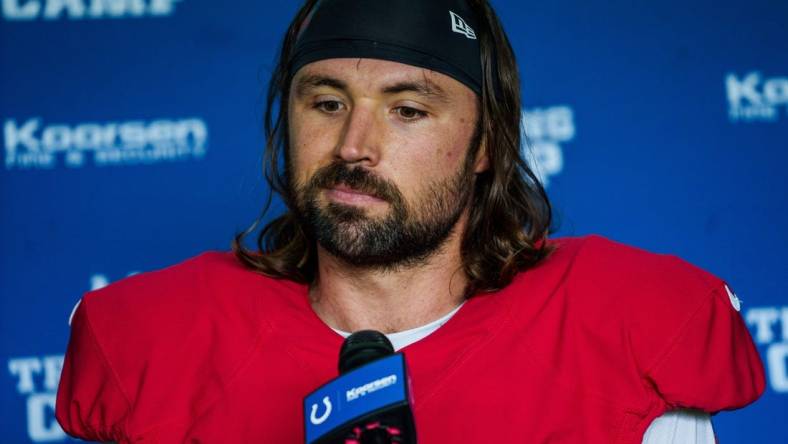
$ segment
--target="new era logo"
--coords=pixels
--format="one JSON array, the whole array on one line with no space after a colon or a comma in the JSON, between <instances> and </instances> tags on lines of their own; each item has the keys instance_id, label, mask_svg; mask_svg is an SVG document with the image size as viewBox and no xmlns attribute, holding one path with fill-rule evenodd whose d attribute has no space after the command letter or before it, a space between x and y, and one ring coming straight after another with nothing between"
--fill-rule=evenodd
<instances>
[{"instance_id":1,"label":"new era logo","mask_svg":"<svg viewBox=\"0 0 788 444\"><path fill-rule=\"evenodd\" d=\"M474 31L460 16L453 12L449 10L452 23L452 30L453 32L461 34L470 39L476 39L476 35Z\"/></svg>"}]
</instances>

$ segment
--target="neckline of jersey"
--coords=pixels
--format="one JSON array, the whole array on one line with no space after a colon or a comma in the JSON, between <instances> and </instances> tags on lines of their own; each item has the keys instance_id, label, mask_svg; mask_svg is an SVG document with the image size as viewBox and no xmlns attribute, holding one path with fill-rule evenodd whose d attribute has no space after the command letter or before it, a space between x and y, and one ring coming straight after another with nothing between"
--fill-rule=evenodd
<instances>
[{"instance_id":1,"label":"neckline of jersey","mask_svg":"<svg viewBox=\"0 0 788 444\"><path fill-rule=\"evenodd\" d=\"M461 309L465 302L465 300L457 306L439 318L417 327L392 333L384 334L392 343L396 351L425 338L439 329ZM344 331L328 326L334 331L345 339L353 333Z\"/></svg>"}]
</instances>

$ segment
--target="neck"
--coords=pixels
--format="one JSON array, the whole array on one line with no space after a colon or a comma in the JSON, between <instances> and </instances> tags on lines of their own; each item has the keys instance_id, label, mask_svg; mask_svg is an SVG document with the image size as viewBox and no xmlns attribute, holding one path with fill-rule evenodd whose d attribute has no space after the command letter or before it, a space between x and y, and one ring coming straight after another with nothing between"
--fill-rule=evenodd
<instances>
[{"instance_id":1,"label":"neck","mask_svg":"<svg viewBox=\"0 0 788 444\"><path fill-rule=\"evenodd\" d=\"M428 323L448 313L462 303L468 279L462 269L460 250L461 235L465 227L465 214L441 247L419 264L382 269L354 267L332 255L318 246L318 278L310 290L310 301L315 312L324 322L335 329L352 332L364 329L374 329L388 334L417 327Z\"/></svg>"}]
</instances>

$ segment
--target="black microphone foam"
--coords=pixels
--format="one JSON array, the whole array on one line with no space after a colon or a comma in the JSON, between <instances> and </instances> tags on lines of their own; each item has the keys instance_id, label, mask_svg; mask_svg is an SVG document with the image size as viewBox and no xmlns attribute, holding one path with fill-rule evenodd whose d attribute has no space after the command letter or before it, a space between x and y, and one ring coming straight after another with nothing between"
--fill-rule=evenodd
<instances>
[{"instance_id":1,"label":"black microphone foam","mask_svg":"<svg viewBox=\"0 0 788 444\"><path fill-rule=\"evenodd\" d=\"M377 331L371 330L360 330L352 334L346 338L341 347L339 355L339 373L343 374L354 369L376 360L390 355L394 353L393 345L385 335Z\"/></svg>"}]
</instances>

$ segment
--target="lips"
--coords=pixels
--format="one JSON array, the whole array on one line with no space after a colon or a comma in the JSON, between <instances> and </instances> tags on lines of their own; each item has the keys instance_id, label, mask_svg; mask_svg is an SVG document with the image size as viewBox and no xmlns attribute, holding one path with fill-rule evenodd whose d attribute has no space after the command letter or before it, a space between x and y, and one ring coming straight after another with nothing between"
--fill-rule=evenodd
<instances>
[{"instance_id":1,"label":"lips","mask_svg":"<svg viewBox=\"0 0 788 444\"><path fill-rule=\"evenodd\" d=\"M364 195L381 199L376 194L362 191L351 187L347 185L343 184L337 184L330 189L346 193Z\"/></svg>"},{"instance_id":2,"label":"lips","mask_svg":"<svg viewBox=\"0 0 788 444\"><path fill-rule=\"evenodd\" d=\"M375 194L355 189L345 184L337 184L332 187L327 188L328 196L333 200L349 203L354 203L377 202L383 201L383 199Z\"/></svg>"}]
</instances>

